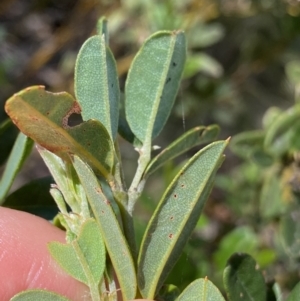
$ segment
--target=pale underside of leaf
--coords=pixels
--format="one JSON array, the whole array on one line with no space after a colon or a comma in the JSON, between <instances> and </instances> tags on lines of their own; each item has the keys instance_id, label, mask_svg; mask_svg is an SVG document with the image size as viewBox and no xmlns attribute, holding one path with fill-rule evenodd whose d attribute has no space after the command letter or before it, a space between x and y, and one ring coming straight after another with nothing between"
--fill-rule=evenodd
<instances>
[{"instance_id":1,"label":"pale underside of leaf","mask_svg":"<svg viewBox=\"0 0 300 301\"><path fill-rule=\"evenodd\" d=\"M177 175L164 194L148 225L144 235L138 261L138 280L140 290L144 298L154 299L155 294L162 284L170 270L178 258L184 246L196 224L200 216L204 204L209 194L212 187L215 174L223 159L223 153L228 141L221 141L210 144L193 156Z\"/></svg>"},{"instance_id":2,"label":"pale underside of leaf","mask_svg":"<svg viewBox=\"0 0 300 301\"><path fill-rule=\"evenodd\" d=\"M91 209L100 227L101 233L114 268L120 285L123 300L135 299L137 285L134 264L126 241L109 200L104 195L98 181L90 168L81 160L76 156L74 156L74 167L78 174L80 180L86 192Z\"/></svg>"},{"instance_id":3,"label":"pale underside of leaf","mask_svg":"<svg viewBox=\"0 0 300 301\"><path fill-rule=\"evenodd\" d=\"M84 120L95 119L99 120L106 128L110 134L113 140L115 140L118 127L119 103L119 86L115 61L113 55L106 44L104 35L97 35L88 39L83 45L77 57L75 72L75 89L76 97L82 108L82 115Z\"/></svg>"},{"instance_id":4,"label":"pale underside of leaf","mask_svg":"<svg viewBox=\"0 0 300 301\"><path fill-rule=\"evenodd\" d=\"M64 270L73 277L91 287L97 287L102 277L104 271L106 258L105 255L105 248L98 225L93 219L89 219L84 222L78 235L78 238L68 244L64 244L57 242L51 242L48 246L51 254Z\"/></svg>"},{"instance_id":5,"label":"pale underside of leaf","mask_svg":"<svg viewBox=\"0 0 300 301\"><path fill-rule=\"evenodd\" d=\"M126 83L125 92L125 102L126 116L131 129L134 134L140 141L148 143L160 133L171 111L178 89L184 65L186 53L185 37L183 32L173 32L163 31L155 34L148 38L141 49L136 56L129 71Z\"/></svg>"}]
</instances>

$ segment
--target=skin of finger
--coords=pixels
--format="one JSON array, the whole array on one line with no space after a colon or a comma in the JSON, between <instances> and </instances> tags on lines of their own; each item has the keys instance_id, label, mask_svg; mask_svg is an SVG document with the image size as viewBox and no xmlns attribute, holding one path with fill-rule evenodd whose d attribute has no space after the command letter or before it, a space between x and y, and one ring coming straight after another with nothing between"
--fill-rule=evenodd
<instances>
[{"instance_id":1,"label":"skin of finger","mask_svg":"<svg viewBox=\"0 0 300 301\"><path fill-rule=\"evenodd\" d=\"M86 301L90 300L89 291L86 286L65 273L52 258L47 248L47 242L54 241L65 242L65 233L59 229L55 227L49 222L39 217L27 213L6 208L0 207L0 277L1 281L0 286L0 300L7 301L16 294L27 289L46 289L60 294L74 301Z\"/></svg>"}]
</instances>

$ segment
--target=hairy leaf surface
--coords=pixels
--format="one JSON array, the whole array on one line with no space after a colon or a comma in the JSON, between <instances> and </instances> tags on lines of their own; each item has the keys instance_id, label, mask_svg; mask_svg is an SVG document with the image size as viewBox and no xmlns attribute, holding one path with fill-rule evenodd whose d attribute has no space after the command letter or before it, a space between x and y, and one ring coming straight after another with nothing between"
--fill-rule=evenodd
<instances>
[{"instance_id":1,"label":"hairy leaf surface","mask_svg":"<svg viewBox=\"0 0 300 301\"><path fill-rule=\"evenodd\" d=\"M126 83L125 92L125 107L127 119L131 129L134 134L139 140L143 142L147 141L148 143L159 134L165 124L170 113L177 93L185 61L186 51L185 37L183 31L176 31L172 32L166 31L155 33L155 34L148 38L136 56L129 71Z\"/></svg>"},{"instance_id":2,"label":"hairy leaf surface","mask_svg":"<svg viewBox=\"0 0 300 301\"><path fill-rule=\"evenodd\" d=\"M98 181L91 169L78 157L74 155L74 167L85 190L92 212L100 227L101 233L114 268L120 285L123 300L127 300L134 299L137 287L136 280L136 275L132 257L128 246L110 202L103 193Z\"/></svg>"},{"instance_id":3,"label":"hairy leaf surface","mask_svg":"<svg viewBox=\"0 0 300 301\"><path fill-rule=\"evenodd\" d=\"M106 44L104 35L97 35L88 39L83 45L78 55L75 70L75 89L76 97L82 108L82 115L84 120L95 119L99 120L106 128L110 134L113 140L115 140L118 128L119 102L120 96L116 65L113 55ZM104 25L102 21L102 26Z\"/></svg>"},{"instance_id":4,"label":"hairy leaf surface","mask_svg":"<svg viewBox=\"0 0 300 301\"><path fill-rule=\"evenodd\" d=\"M92 218L83 223L77 238L68 244L64 244L57 242L51 242L48 244L48 248L52 256L66 272L76 279L91 287L97 287L99 284L103 274L106 260L104 243L97 223Z\"/></svg>"},{"instance_id":5,"label":"hairy leaf surface","mask_svg":"<svg viewBox=\"0 0 300 301\"><path fill-rule=\"evenodd\" d=\"M140 290L144 298L153 299L155 295L173 266L179 257L185 244L186 243L198 220L205 202L211 190L215 174L223 159L223 153L228 141L218 141L207 146L194 155L180 171L169 186L163 196L146 229L141 246L138 261L138 281Z\"/></svg>"}]
</instances>

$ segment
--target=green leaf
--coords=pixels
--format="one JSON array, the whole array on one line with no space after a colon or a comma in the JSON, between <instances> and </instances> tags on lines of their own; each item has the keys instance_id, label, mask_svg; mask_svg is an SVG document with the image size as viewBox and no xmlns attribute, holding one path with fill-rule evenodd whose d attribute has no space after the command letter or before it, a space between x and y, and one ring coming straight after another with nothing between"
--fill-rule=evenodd
<instances>
[{"instance_id":1,"label":"green leaf","mask_svg":"<svg viewBox=\"0 0 300 301\"><path fill-rule=\"evenodd\" d=\"M155 171L168 161L173 159L181 154L198 145L211 142L216 138L219 133L219 127L216 125L212 125L207 127L201 126L193 128L177 139L166 148L154 158L152 160L149 164L145 172L145 174L149 175Z\"/></svg>"},{"instance_id":2,"label":"green leaf","mask_svg":"<svg viewBox=\"0 0 300 301\"><path fill-rule=\"evenodd\" d=\"M280 108L274 106L269 108L268 108L264 115L262 120L263 126L265 130L268 130L271 124L282 114L283 110Z\"/></svg>"},{"instance_id":3,"label":"green leaf","mask_svg":"<svg viewBox=\"0 0 300 301\"><path fill-rule=\"evenodd\" d=\"M196 225L205 202L211 190L215 174L223 159L223 153L228 141L218 141L207 146L194 155L180 171L169 186L163 196L147 227L142 242L138 260L138 277L139 287L143 297L147 299L153 299L171 269L179 257L191 233Z\"/></svg>"},{"instance_id":4,"label":"green leaf","mask_svg":"<svg viewBox=\"0 0 300 301\"><path fill-rule=\"evenodd\" d=\"M43 147L56 154L65 160L69 160L68 154L76 154L80 156L105 177L110 177L114 162L113 144L105 127L98 121L94 120L90 120L73 127L68 127L68 119L71 114L80 112L80 108L78 104L71 95L65 92L59 93L53 93L45 91L43 86L34 86L21 91L10 98L6 103L5 109L7 113L22 132L31 138Z\"/></svg>"},{"instance_id":5,"label":"green leaf","mask_svg":"<svg viewBox=\"0 0 300 301\"><path fill-rule=\"evenodd\" d=\"M94 219L89 219L82 224L78 237L69 244L64 244L57 242L51 242L48 244L48 248L52 256L66 272L76 279L86 284L90 287L98 287L99 284L104 272L106 259L105 252L105 247L98 224L96 223Z\"/></svg>"},{"instance_id":6,"label":"green leaf","mask_svg":"<svg viewBox=\"0 0 300 301\"><path fill-rule=\"evenodd\" d=\"M183 32L179 31L170 32L168 31L163 31L155 34L148 38L136 56L129 71L125 89L125 107L127 120L134 135L141 141L147 144L151 144L151 139L155 138L160 132L165 124L173 105L178 89L185 61L186 51L185 37Z\"/></svg>"},{"instance_id":7,"label":"green leaf","mask_svg":"<svg viewBox=\"0 0 300 301\"><path fill-rule=\"evenodd\" d=\"M211 23L207 24L200 22L196 24L188 31L188 34L189 48L197 48L202 47L200 48L208 47L216 43L217 42L224 36L225 32L223 25L222 25L218 23Z\"/></svg>"},{"instance_id":8,"label":"green leaf","mask_svg":"<svg viewBox=\"0 0 300 301\"><path fill-rule=\"evenodd\" d=\"M282 185L280 182L280 179L277 172L273 169L272 169L264 174L264 180L262 184L262 188L260 193L259 204L259 209L261 216L265 219L275 218L281 216L286 210L288 206L289 201L285 200L283 196Z\"/></svg>"},{"instance_id":9,"label":"green leaf","mask_svg":"<svg viewBox=\"0 0 300 301\"><path fill-rule=\"evenodd\" d=\"M274 121L269 127L268 131L267 131L264 143L265 147L269 149L273 152L277 154L281 154L288 150L290 145L289 144L289 134L291 134L291 130L297 125L299 125L300 115L300 105L296 105L285 111L277 117Z\"/></svg>"},{"instance_id":10,"label":"green leaf","mask_svg":"<svg viewBox=\"0 0 300 301\"><path fill-rule=\"evenodd\" d=\"M280 234L282 243L287 254L292 258L296 259L300 258L300 223L299 216L300 212L299 208L295 207L291 208L289 213L284 215L281 219L280 222Z\"/></svg>"},{"instance_id":11,"label":"green leaf","mask_svg":"<svg viewBox=\"0 0 300 301\"><path fill-rule=\"evenodd\" d=\"M299 301L300 299L300 283L298 283L294 288L288 297L286 301Z\"/></svg>"},{"instance_id":12,"label":"green leaf","mask_svg":"<svg viewBox=\"0 0 300 301\"><path fill-rule=\"evenodd\" d=\"M289 62L285 65L285 70L288 80L295 85L298 85L300 82L300 61L298 60L293 60Z\"/></svg>"},{"instance_id":13,"label":"green leaf","mask_svg":"<svg viewBox=\"0 0 300 301\"><path fill-rule=\"evenodd\" d=\"M239 301L237 300L246 301L266 301L266 287L264 279L261 273L257 264L252 257L247 254L241 253L236 253L229 259L223 275L224 284L227 295L229 301Z\"/></svg>"},{"instance_id":14,"label":"green leaf","mask_svg":"<svg viewBox=\"0 0 300 301\"><path fill-rule=\"evenodd\" d=\"M211 56L204 53L196 53L198 54L189 55L185 66L183 76L184 78L188 78L193 76L200 72L201 72L215 78L219 78L223 73L223 68L221 64Z\"/></svg>"},{"instance_id":15,"label":"green leaf","mask_svg":"<svg viewBox=\"0 0 300 301\"><path fill-rule=\"evenodd\" d=\"M2 204L17 174L20 170L24 163L26 159L30 153L33 146L33 141L21 133L19 133L9 157L4 171L0 183L0 204Z\"/></svg>"},{"instance_id":16,"label":"green leaf","mask_svg":"<svg viewBox=\"0 0 300 301\"><path fill-rule=\"evenodd\" d=\"M222 295L216 286L210 281L206 278L204 279L198 279L192 282L181 294L176 301L225 301L224 297Z\"/></svg>"},{"instance_id":17,"label":"green leaf","mask_svg":"<svg viewBox=\"0 0 300 301\"><path fill-rule=\"evenodd\" d=\"M71 300L63 296L56 294L56 293L44 290L40 290L36 289L37 290L29 290L19 293L9 300L12 301L42 301L40 300L47 301L69 301Z\"/></svg>"},{"instance_id":18,"label":"green leaf","mask_svg":"<svg viewBox=\"0 0 300 301\"><path fill-rule=\"evenodd\" d=\"M265 132L261 130L257 130L253 131L250 131L244 132L234 136L231 141L229 146L232 151L237 155L242 157L243 158L248 158L253 154L254 150L261 146L263 143L265 136Z\"/></svg>"},{"instance_id":19,"label":"green leaf","mask_svg":"<svg viewBox=\"0 0 300 301\"><path fill-rule=\"evenodd\" d=\"M3 206L31 213L32 214L40 216L46 219L51 220L58 212L57 207L54 201L49 192L50 186L54 182L52 177L45 177L34 180L15 191L7 197Z\"/></svg>"},{"instance_id":20,"label":"green leaf","mask_svg":"<svg viewBox=\"0 0 300 301\"><path fill-rule=\"evenodd\" d=\"M258 238L253 229L248 226L241 226L234 229L223 237L219 244L218 249L213 256L215 265L221 270L223 270L229 257L236 252L247 252L253 255L257 251L259 243Z\"/></svg>"},{"instance_id":21,"label":"green leaf","mask_svg":"<svg viewBox=\"0 0 300 301\"><path fill-rule=\"evenodd\" d=\"M106 128L113 140L115 140L118 128L119 102L120 95L116 64L113 55L105 43L105 36L96 35L88 39L83 45L78 55L75 70L75 91L76 97L82 108L82 116L84 120L95 119L100 121Z\"/></svg>"},{"instance_id":22,"label":"green leaf","mask_svg":"<svg viewBox=\"0 0 300 301\"><path fill-rule=\"evenodd\" d=\"M99 224L103 240L105 241L106 248L111 260L117 276L120 286L123 300L127 300L134 299L137 287L136 280L136 276L132 257L131 255L126 241L109 200L104 195L96 177L90 168L78 157L74 155L74 167L85 190L90 206L95 218Z\"/></svg>"}]
</instances>

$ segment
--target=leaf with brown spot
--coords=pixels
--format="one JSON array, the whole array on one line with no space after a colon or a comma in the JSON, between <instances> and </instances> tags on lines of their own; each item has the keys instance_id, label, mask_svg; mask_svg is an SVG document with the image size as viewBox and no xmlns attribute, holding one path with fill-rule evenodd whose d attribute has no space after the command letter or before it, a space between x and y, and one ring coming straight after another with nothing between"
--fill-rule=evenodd
<instances>
[{"instance_id":1,"label":"leaf with brown spot","mask_svg":"<svg viewBox=\"0 0 300 301\"><path fill-rule=\"evenodd\" d=\"M68 119L71 114L76 113L80 113L80 106L72 96L66 92L56 93L45 91L44 86L35 86L24 89L12 96L6 103L5 110L12 120L23 133L45 148L59 156L64 160L68 160L68 154L75 154L79 156L97 171L106 177L110 177L114 162L113 144L107 131L103 125L97 120L89 120L73 127L68 127Z\"/></svg>"}]
</instances>

